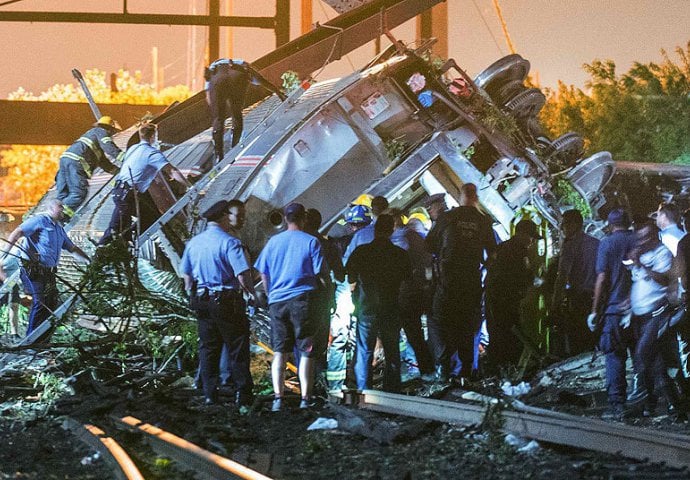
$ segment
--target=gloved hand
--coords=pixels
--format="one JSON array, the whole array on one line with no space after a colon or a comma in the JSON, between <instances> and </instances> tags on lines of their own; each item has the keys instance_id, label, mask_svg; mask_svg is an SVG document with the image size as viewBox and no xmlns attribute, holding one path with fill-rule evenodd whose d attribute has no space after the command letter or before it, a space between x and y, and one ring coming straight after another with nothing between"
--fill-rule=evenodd
<instances>
[{"instance_id":1,"label":"gloved hand","mask_svg":"<svg viewBox=\"0 0 690 480\"><path fill-rule=\"evenodd\" d=\"M588 315L587 320L587 325L591 332L594 332L597 328L599 321L599 315L595 312L593 312Z\"/></svg>"},{"instance_id":2,"label":"gloved hand","mask_svg":"<svg viewBox=\"0 0 690 480\"><path fill-rule=\"evenodd\" d=\"M621 328L626 329L630 327L631 323L632 316L632 312L628 312L628 313L622 316L620 322L619 320L619 325Z\"/></svg>"}]
</instances>

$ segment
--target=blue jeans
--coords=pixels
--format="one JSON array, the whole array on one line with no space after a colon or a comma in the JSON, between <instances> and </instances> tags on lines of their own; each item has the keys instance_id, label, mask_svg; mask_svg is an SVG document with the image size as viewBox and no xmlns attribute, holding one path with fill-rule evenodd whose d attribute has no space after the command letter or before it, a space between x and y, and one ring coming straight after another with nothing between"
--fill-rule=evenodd
<instances>
[{"instance_id":1,"label":"blue jeans","mask_svg":"<svg viewBox=\"0 0 690 480\"><path fill-rule=\"evenodd\" d=\"M668 311L656 316L649 315L634 316L632 320L632 326L636 342L633 357L636 372L640 377L646 390L650 397L650 403L654 404L656 398L655 387L665 395L669 404L674 404L676 399L674 395L669 395L670 389L670 380L667 375L661 349L669 346L665 337L657 338L659 327L667 317Z\"/></svg>"},{"instance_id":2,"label":"blue jeans","mask_svg":"<svg viewBox=\"0 0 690 480\"><path fill-rule=\"evenodd\" d=\"M357 389L362 390L372 388L372 366L374 350L377 336L382 340L385 358L383 389L389 392L399 392L401 381L401 365L399 344L400 324L397 312L387 312L380 315L360 314L357 324L356 335L356 350L354 367Z\"/></svg>"},{"instance_id":3,"label":"blue jeans","mask_svg":"<svg viewBox=\"0 0 690 480\"><path fill-rule=\"evenodd\" d=\"M59 168L55 179L56 183L57 197L66 206L75 211L85 200L88 192L88 179L85 171L79 161L65 157L61 157L59 163Z\"/></svg>"}]
</instances>

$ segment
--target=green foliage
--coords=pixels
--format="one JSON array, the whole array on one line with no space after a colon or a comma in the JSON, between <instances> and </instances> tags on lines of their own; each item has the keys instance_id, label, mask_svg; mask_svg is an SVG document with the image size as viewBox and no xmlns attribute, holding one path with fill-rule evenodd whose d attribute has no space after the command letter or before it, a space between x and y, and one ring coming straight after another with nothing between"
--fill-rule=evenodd
<instances>
[{"instance_id":1,"label":"green foliage","mask_svg":"<svg viewBox=\"0 0 690 480\"><path fill-rule=\"evenodd\" d=\"M66 383L64 378L60 376L45 372L39 372L34 378L34 387L40 387L42 390L40 397L42 403L49 407L51 405L57 400L62 397L72 393L71 388Z\"/></svg>"},{"instance_id":2,"label":"green foliage","mask_svg":"<svg viewBox=\"0 0 690 480\"><path fill-rule=\"evenodd\" d=\"M471 145L465 149L461 152L463 156L467 158L468 160L472 160L471 159L475 153L475 146L473 145Z\"/></svg>"},{"instance_id":3,"label":"green foliage","mask_svg":"<svg viewBox=\"0 0 690 480\"><path fill-rule=\"evenodd\" d=\"M596 60L583 67L590 77L587 83L588 93L574 87L559 83L557 90L547 90L547 102L540 115L542 123L550 136L555 137L570 131L576 131L584 136L586 149L594 151L609 150L617 160L653 162L682 162L686 155L690 155L690 41L685 48L677 48L675 52L678 59L675 63L665 51L661 50L662 62L644 64L637 62L624 74L617 74L615 63L611 60Z\"/></svg>"},{"instance_id":4,"label":"green foliage","mask_svg":"<svg viewBox=\"0 0 690 480\"><path fill-rule=\"evenodd\" d=\"M407 147L407 144L398 138L387 140L384 142L384 146L388 159L392 162L400 158L403 153Z\"/></svg>"},{"instance_id":5,"label":"green foliage","mask_svg":"<svg viewBox=\"0 0 690 480\"><path fill-rule=\"evenodd\" d=\"M554 187L553 192L560 200L561 205L571 206L578 210L582 215L584 219L592 218L592 211L590 205L582 196L566 179L558 179Z\"/></svg>"},{"instance_id":6,"label":"green foliage","mask_svg":"<svg viewBox=\"0 0 690 480\"><path fill-rule=\"evenodd\" d=\"M289 95L299 88L301 83L298 75L295 71L288 70L281 75L282 85L282 89L285 94Z\"/></svg>"},{"instance_id":7,"label":"green foliage","mask_svg":"<svg viewBox=\"0 0 690 480\"><path fill-rule=\"evenodd\" d=\"M477 117L486 128L492 133L500 132L510 138L518 140L520 136L520 130L514 117L504 113L492 103L487 101L481 101L477 106Z\"/></svg>"}]
</instances>

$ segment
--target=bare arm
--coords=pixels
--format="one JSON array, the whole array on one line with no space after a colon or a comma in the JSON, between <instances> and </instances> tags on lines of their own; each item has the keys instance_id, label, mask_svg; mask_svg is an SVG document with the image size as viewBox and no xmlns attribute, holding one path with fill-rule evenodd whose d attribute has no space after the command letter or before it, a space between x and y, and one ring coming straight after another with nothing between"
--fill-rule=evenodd
<instances>
[{"instance_id":1,"label":"bare arm","mask_svg":"<svg viewBox=\"0 0 690 480\"><path fill-rule=\"evenodd\" d=\"M606 273L599 273L597 276L595 285L594 290L594 294L592 308L592 313L598 313L600 310L601 304L603 301L603 295L605 287L607 281L607 277Z\"/></svg>"},{"instance_id":2,"label":"bare arm","mask_svg":"<svg viewBox=\"0 0 690 480\"><path fill-rule=\"evenodd\" d=\"M75 254L90 262L91 260L89 256L79 247L75 245L73 245L72 249L68 250L71 251L69 252Z\"/></svg>"},{"instance_id":3,"label":"bare arm","mask_svg":"<svg viewBox=\"0 0 690 480\"><path fill-rule=\"evenodd\" d=\"M169 164L167 164L163 169L164 174L169 178L177 182L186 187L190 187L190 184L181 172L175 167Z\"/></svg>"},{"instance_id":4,"label":"bare arm","mask_svg":"<svg viewBox=\"0 0 690 480\"><path fill-rule=\"evenodd\" d=\"M193 284L193 279L190 275L186 274L183 274L184 285L185 291L190 292L192 288Z\"/></svg>"},{"instance_id":5,"label":"bare arm","mask_svg":"<svg viewBox=\"0 0 690 480\"><path fill-rule=\"evenodd\" d=\"M238 278L241 288L250 295L251 298L255 298L256 294L250 268L238 275Z\"/></svg>"}]
</instances>

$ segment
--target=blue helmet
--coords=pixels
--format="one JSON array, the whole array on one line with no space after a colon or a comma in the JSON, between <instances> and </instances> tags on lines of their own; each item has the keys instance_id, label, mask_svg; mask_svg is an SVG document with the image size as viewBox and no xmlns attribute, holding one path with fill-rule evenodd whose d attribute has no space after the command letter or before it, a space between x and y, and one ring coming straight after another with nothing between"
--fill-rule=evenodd
<instances>
[{"instance_id":1,"label":"blue helmet","mask_svg":"<svg viewBox=\"0 0 690 480\"><path fill-rule=\"evenodd\" d=\"M352 224L369 224L372 219L371 210L369 207L362 205L352 205L348 211L345 216L345 222Z\"/></svg>"}]
</instances>

